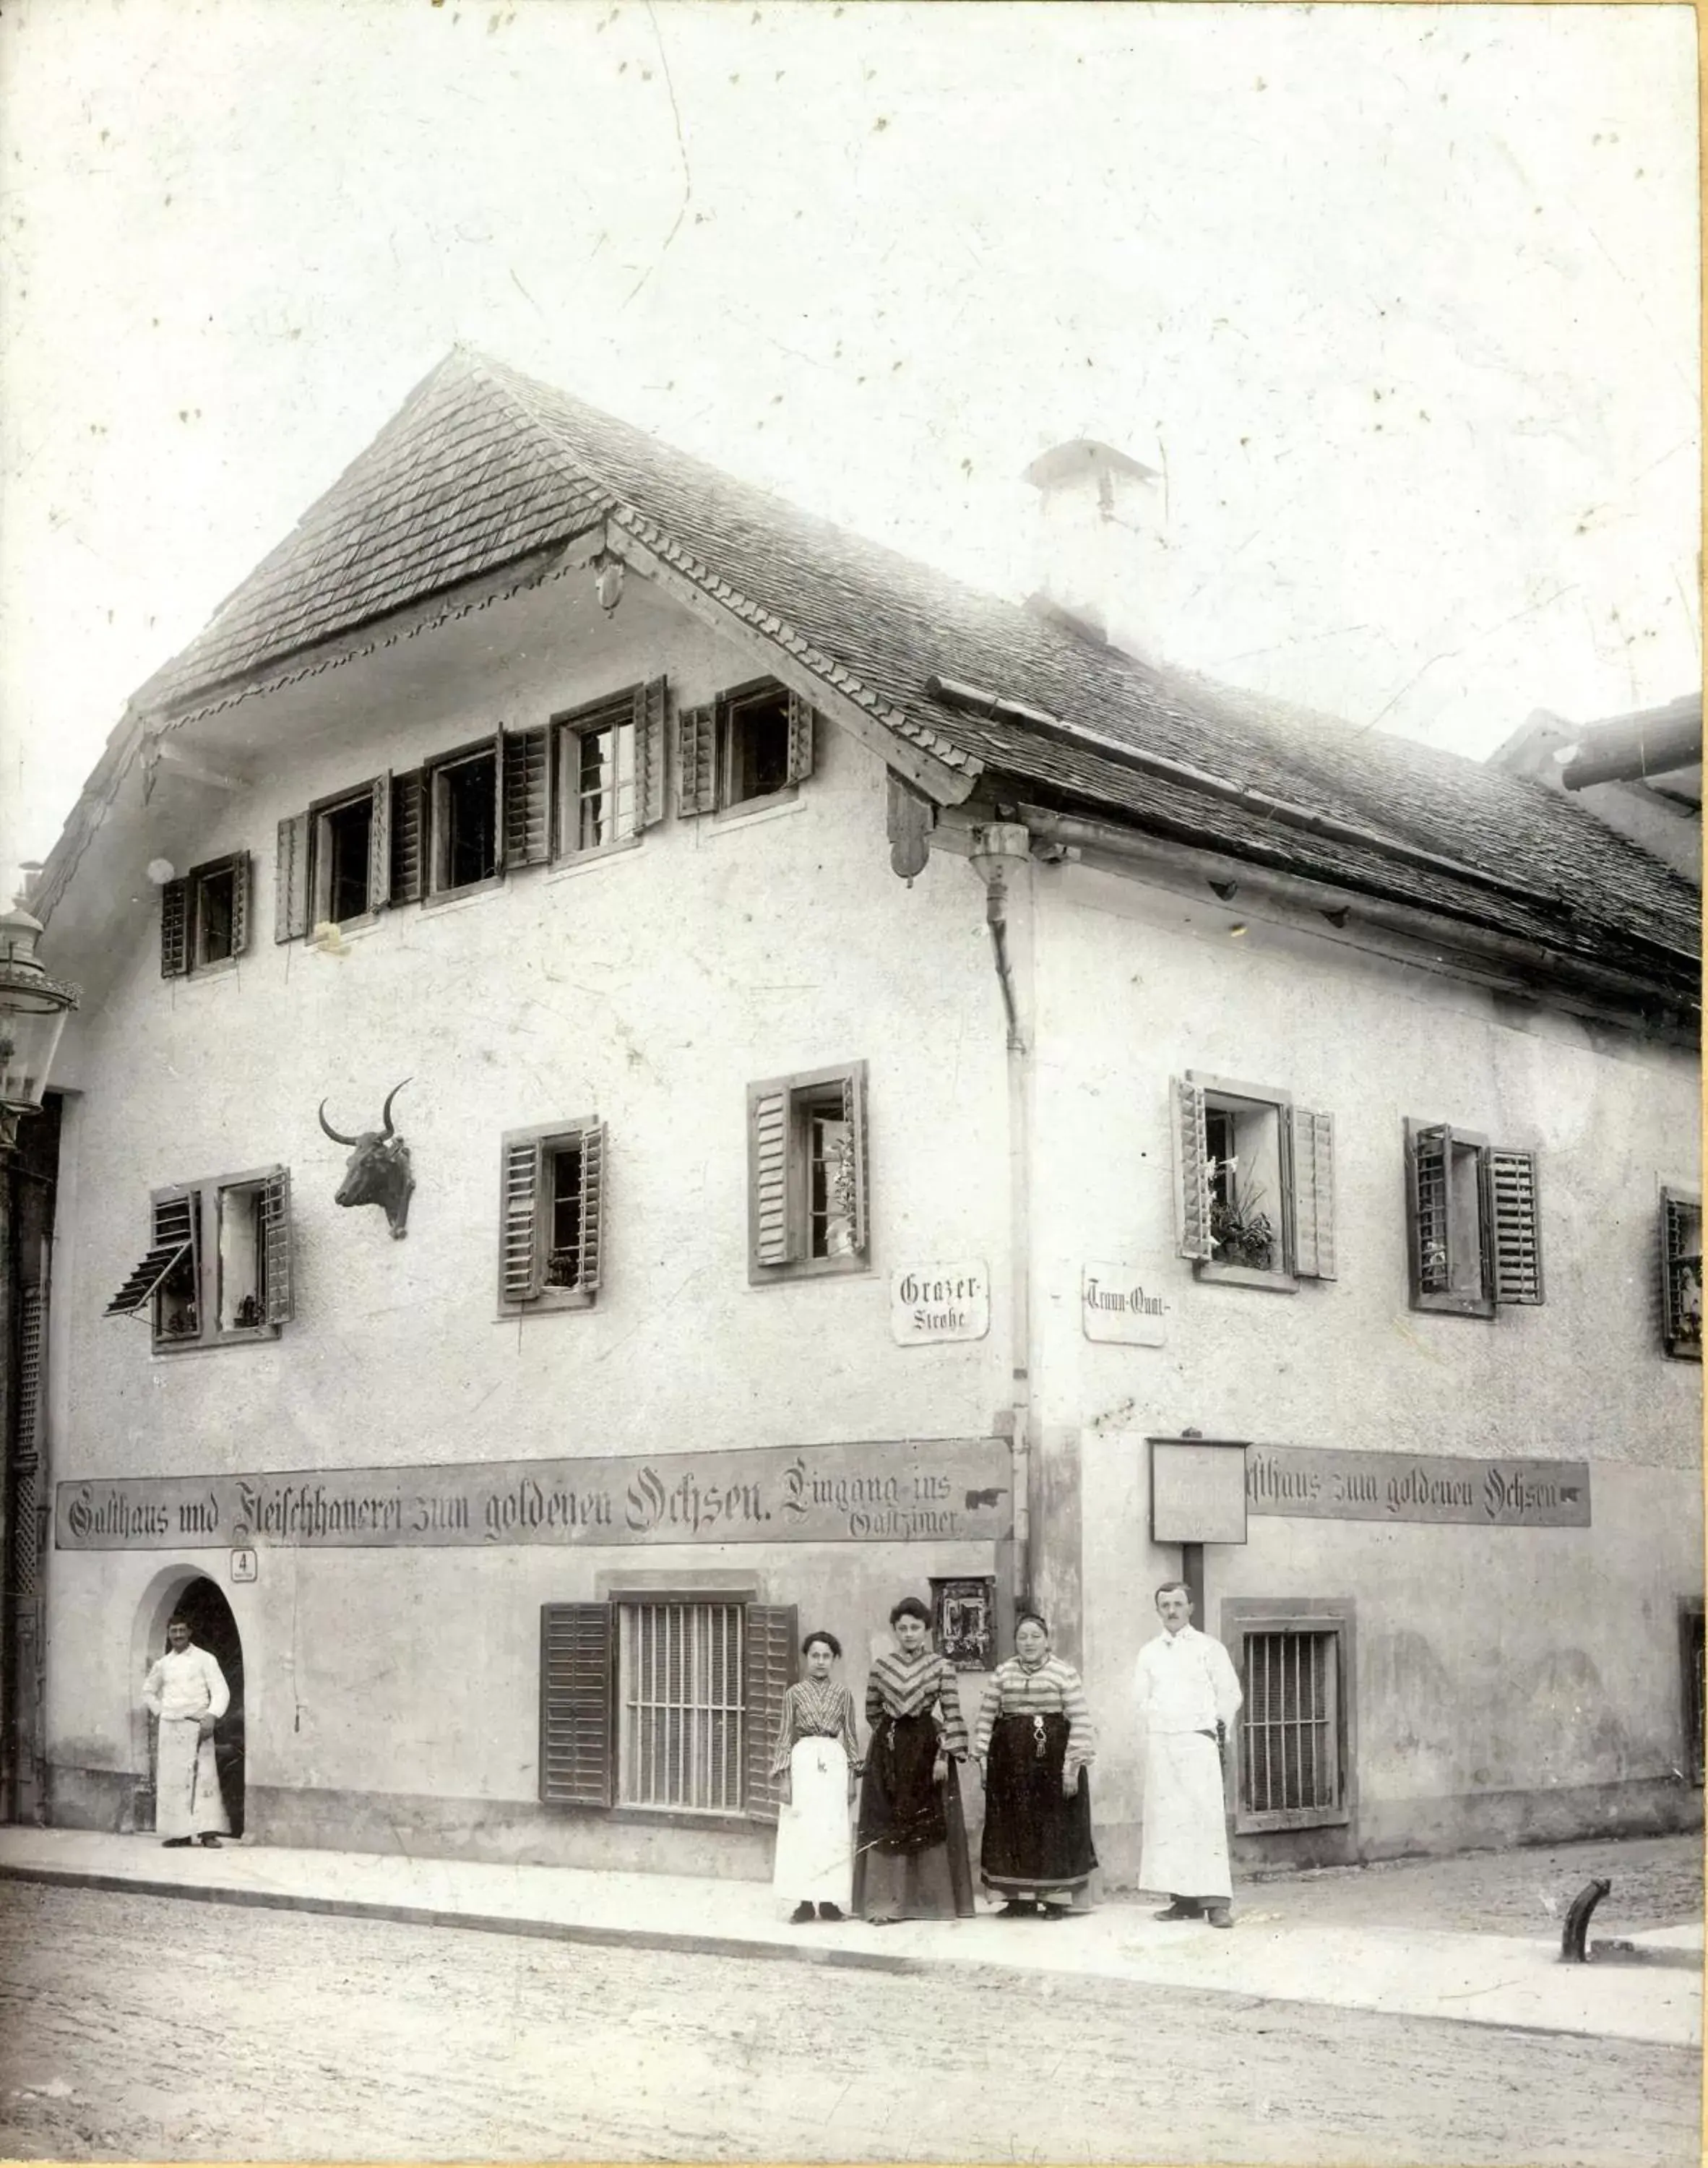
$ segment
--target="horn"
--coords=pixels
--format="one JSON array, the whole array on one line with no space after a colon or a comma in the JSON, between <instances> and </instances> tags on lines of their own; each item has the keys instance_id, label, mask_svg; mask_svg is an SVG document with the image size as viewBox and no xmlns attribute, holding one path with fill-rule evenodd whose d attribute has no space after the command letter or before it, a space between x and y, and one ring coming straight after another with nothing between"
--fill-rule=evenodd
<instances>
[{"instance_id":1,"label":"horn","mask_svg":"<svg viewBox=\"0 0 1708 2168\"><path fill-rule=\"evenodd\" d=\"M325 1100L321 1103L319 1112L320 1124L326 1134L332 1140L347 1146L353 1146L360 1141L358 1138L344 1135L332 1128L325 1116Z\"/></svg>"},{"instance_id":2,"label":"horn","mask_svg":"<svg viewBox=\"0 0 1708 2168\"><path fill-rule=\"evenodd\" d=\"M397 1094L411 1079L406 1077L395 1087L388 1096L382 1112L383 1140L389 1140L395 1133L391 1119L391 1107Z\"/></svg>"}]
</instances>

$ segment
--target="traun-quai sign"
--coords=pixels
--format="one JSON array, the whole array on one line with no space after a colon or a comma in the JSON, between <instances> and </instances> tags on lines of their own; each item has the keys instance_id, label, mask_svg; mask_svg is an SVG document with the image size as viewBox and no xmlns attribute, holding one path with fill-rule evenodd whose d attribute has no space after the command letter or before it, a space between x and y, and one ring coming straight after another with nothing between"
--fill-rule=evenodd
<instances>
[{"instance_id":1,"label":"traun-quai sign","mask_svg":"<svg viewBox=\"0 0 1708 2168\"><path fill-rule=\"evenodd\" d=\"M1487 1526L1589 1527L1591 1521L1589 1469L1587 1463L1408 1455L1253 1444L1247 1448L1245 1474L1248 1510L1254 1516L1465 1523Z\"/></svg>"},{"instance_id":2,"label":"traun-quai sign","mask_svg":"<svg viewBox=\"0 0 1708 2168\"><path fill-rule=\"evenodd\" d=\"M1011 1533L1011 1467L1006 1442L995 1438L894 1442L610 1458L173 1478L68 1480L56 1485L56 1545L61 1550L228 1549L239 1526L252 1546L324 1548L469 1545L998 1540Z\"/></svg>"}]
</instances>

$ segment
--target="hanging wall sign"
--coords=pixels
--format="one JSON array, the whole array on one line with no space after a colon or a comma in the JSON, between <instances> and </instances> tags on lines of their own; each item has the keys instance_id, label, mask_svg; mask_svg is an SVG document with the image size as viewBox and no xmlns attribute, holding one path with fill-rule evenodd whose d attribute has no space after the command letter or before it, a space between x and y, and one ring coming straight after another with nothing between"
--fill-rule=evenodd
<instances>
[{"instance_id":1,"label":"hanging wall sign","mask_svg":"<svg viewBox=\"0 0 1708 2168\"><path fill-rule=\"evenodd\" d=\"M901 1346L977 1340L984 1336L989 1329L989 1278L983 1262L912 1267L894 1273L891 1278L891 1325L894 1340Z\"/></svg>"},{"instance_id":2,"label":"hanging wall sign","mask_svg":"<svg viewBox=\"0 0 1708 2168\"><path fill-rule=\"evenodd\" d=\"M1082 1267L1082 1314L1085 1336L1092 1341L1146 1346L1164 1345L1167 1318L1171 1305L1162 1294L1157 1273L1127 1263L1087 1263Z\"/></svg>"}]
</instances>

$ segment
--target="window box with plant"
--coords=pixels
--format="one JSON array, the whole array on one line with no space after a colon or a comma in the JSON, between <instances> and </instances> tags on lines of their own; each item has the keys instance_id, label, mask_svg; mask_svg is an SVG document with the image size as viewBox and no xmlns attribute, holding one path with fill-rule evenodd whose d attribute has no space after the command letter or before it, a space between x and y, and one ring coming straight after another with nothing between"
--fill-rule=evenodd
<instances>
[{"instance_id":1,"label":"window box with plant","mask_svg":"<svg viewBox=\"0 0 1708 2168\"><path fill-rule=\"evenodd\" d=\"M1302 1279L1332 1280L1336 1275L1333 1117L1296 1108L1286 1092L1189 1072L1172 1083L1173 1128L1176 1153L1177 1248L1193 1262L1200 1278L1289 1291Z\"/></svg>"},{"instance_id":2,"label":"window box with plant","mask_svg":"<svg viewBox=\"0 0 1708 2168\"><path fill-rule=\"evenodd\" d=\"M288 1169L275 1167L161 1188L151 1198L151 1247L107 1307L107 1315L148 1315L154 1352L241 1344L276 1336L293 1313L291 1225Z\"/></svg>"}]
</instances>

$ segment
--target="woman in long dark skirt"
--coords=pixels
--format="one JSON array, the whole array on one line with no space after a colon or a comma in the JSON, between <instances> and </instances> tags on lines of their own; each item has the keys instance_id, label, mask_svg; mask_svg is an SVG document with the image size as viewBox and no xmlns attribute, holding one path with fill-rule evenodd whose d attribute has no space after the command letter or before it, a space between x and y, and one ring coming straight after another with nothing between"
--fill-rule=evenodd
<instances>
[{"instance_id":1,"label":"woman in long dark skirt","mask_svg":"<svg viewBox=\"0 0 1708 2168\"><path fill-rule=\"evenodd\" d=\"M1016 1623L1016 1655L999 1666L980 1708L974 1750L987 1791L980 1876L986 1889L1005 1898L1004 1916L1060 1916L1085 1888L1097 1863L1091 1835L1088 1770L1095 1755L1095 1738L1079 1673L1051 1653L1047 1623L1035 1613L1022 1613Z\"/></svg>"},{"instance_id":2,"label":"woman in long dark skirt","mask_svg":"<svg viewBox=\"0 0 1708 2168\"><path fill-rule=\"evenodd\" d=\"M856 1914L875 1924L910 1918L972 1917L975 1907L957 1771L969 1746L953 1667L929 1648L930 1613L920 1599L907 1597L889 1615L898 1649L876 1659L868 1678L865 1709L871 1730L862 1784L852 1896Z\"/></svg>"}]
</instances>

